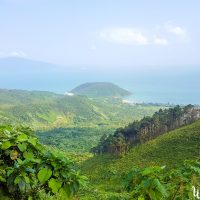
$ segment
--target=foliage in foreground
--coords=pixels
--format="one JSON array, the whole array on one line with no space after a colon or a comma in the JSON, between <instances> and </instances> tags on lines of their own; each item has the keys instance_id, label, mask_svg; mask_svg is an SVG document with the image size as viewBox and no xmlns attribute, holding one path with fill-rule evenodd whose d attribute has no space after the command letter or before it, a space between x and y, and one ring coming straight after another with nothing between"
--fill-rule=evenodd
<instances>
[{"instance_id":1,"label":"foliage in foreground","mask_svg":"<svg viewBox=\"0 0 200 200\"><path fill-rule=\"evenodd\" d=\"M4 193L7 197L11 198L20 199L49 199L54 196L58 199L70 199L76 194L80 187L86 183L86 178L73 169L73 163L68 159L58 155L49 152L39 143L37 138L35 137L30 129L22 127L2 126L0 129L0 179L1 193ZM6 198L5 196L2 198Z\"/></svg>"},{"instance_id":2,"label":"foliage in foreground","mask_svg":"<svg viewBox=\"0 0 200 200\"><path fill-rule=\"evenodd\" d=\"M200 184L200 161L185 161L183 165L179 168L173 169L169 171L165 170L165 167L161 167L157 166L149 167L143 169L136 167L131 170L127 177L126 182L126 187L127 191L131 193L131 195L134 199L143 200L156 200L165 199L169 200L174 199L195 199L195 194L192 190L192 187L199 188Z\"/></svg>"},{"instance_id":3,"label":"foliage in foreground","mask_svg":"<svg viewBox=\"0 0 200 200\"><path fill-rule=\"evenodd\" d=\"M144 167L157 166L166 166L166 168L160 171L163 173L167 173L167 170L176 169L178 165L182 169L182 164L184 160L195 160L200 159L200 119L192 124L175 130L168 133L162 135L153 140L141 145L139 145L133 148L125 155L120 157L118 156L114 156L110 154L106 154L95 156L81 163L81 170L83 174L87 176L90 180L89 186L92 190L83 192L81 200L91 200L95 199L114 200L131 200L135 199L131 195L131 191L128 193L124 190L123 185L123 180L126 176L131 170L133 166L140 166ZM200 190L200 186L196 188ZM178 197L175 199L178 200Z\"/></svg>"},{"instance_id":4,"label":"foliage in foreground","mask_svg":"<svg viewBox=\"0 0 200 200\"><path fill-rule=\"evenodd\" d=\"M91 186L89 189L83 191L81 199L88 200L100 200L98 199L107 200L195 200L200 198L198 191L200 187L200 160L186 160L181 164L174 168L170 169L164 166L155 166L141 167L135 166L128 174L123 176L121 182L108 182L113 184L116 189L118 184L122 185L120 191L119 188L115 191L108 190L104 191Z\"/></svg>"}]
</instances>

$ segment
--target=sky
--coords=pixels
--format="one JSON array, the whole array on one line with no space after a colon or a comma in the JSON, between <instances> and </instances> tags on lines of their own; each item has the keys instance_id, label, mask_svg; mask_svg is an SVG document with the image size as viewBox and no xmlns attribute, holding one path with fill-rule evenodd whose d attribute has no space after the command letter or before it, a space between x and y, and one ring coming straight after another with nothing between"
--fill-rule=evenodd
<instances>
[{"instance_id":1,"label":"sky","mask_svg":"<svg viewBox=\"0 0 200 200\"><path fill-rule=\"evenodd\" d=\"M199 27L200 14L199 10L200 6L200 0L169 0L165 1L157 0L70 0L0 0L0 57L20 57L34 60L38 60L70 67L81 67L82 70L89 68L98 69L131 69L135 70L140 69L171 69L198 68L200 63L200 25Z\"/></svg>"}]
</instances>

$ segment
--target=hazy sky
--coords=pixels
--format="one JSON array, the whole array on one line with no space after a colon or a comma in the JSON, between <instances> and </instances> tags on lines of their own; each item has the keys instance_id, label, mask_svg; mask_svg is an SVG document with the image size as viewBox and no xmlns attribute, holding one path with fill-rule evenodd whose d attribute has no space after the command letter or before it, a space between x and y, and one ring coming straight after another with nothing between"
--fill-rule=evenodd
<instances>
[{"instance_id":1,"label":"hazy sky","mask_svg":"<svg viewBox=\"0 0 200 200\"><path fill-rule=\"evenodd\" d=\"M72 0L0 0L0 57L14 56L17 57L24 57L36 60L41 60L68 66L95 67L102 68L125 67L129 67L143 66L143 68L154 66L162 67L163 66L198 65L200 64L200 2L199 0L165 0L167 1L156 0Z\"/></svg>"}]
</instances>

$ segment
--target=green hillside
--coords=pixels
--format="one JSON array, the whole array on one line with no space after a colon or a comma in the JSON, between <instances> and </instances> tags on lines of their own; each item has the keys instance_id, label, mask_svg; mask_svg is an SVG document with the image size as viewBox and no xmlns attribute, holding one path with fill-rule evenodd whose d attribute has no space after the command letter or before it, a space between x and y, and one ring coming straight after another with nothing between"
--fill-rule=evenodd
<instances>
[{"instance_id":1,"label":"green hillside","mask_svg":"<svg viewBox=\"0 0 200 200\"><path fill-rule=\"evenodd\" d=\"M53 146L57 148L71 152L85 153L90 151L90 149L98 144L100 138L104 135L108 135L114 132L119 126L124 126L134 120L140 119L144 116L151 115L161 107L159 106L142 105L138 105L132 106L127 104L123 104L119 102L116 104L105 102L102 103L89 100L90 104L86 107L80 108L82 110L75 110L77 108L73 106L72 107L75 111L71 117L71 122L69 122L67 126L61 126L62 124L58 121L56 126L46 130L38 131L38 136L44 144ZM69 105L67 101L66 106ZM83 104L79 105L87 106Z\"/></svg>"},{"instance_id":2,"label":"green hillside","mask_svg":"<svg viewBox=\"0 0 200 200\"><path fill-rule=\"evenodd\" d=\"M103 134L111 134L117 127L124 126L134 120L142 119L145 116L150 116L165 105L154 105L142 104L132 105L123 103L120 99L108 99L104 98L96 99L91 99L85 96L76 95L72 96L57 94L49 92L37 91L13 90L0 90L0 124L12 124L29 126L38 132L39 137L43 143L72 152L87 152L96 145Z\"/></svg>"},{"instance_id":3,"label":"green hillside","mask_svg":"<svg viewBox=\"0 0 200 200\"><path fill-rule=\"evenodd\" d=\"M50 102L61 96L61 95L50 92L44 91L34 91L20 90L16 90L0 89L0 105L1 107L7 105L19 105L35 103L45 103Z\"/></svg>"},{"instance_id":4,"label":"green hillside","mask_svg":"<svg viewBox=\"0 0 200 200\"><path fill-rule=\"evenodd\" d=\"M176 166L182 163L183 160L200 158L200 120L195 122L195 123L162 135L155 139L131 149L131 151L125 156L120 158L109 155L96 156L82 163L81 167L82 173L86 175L90 178L91 182L90 187L88 191L84 191L82 195L82 199L86 200L91 199L101 199L103 196L103 199L118 199L129 199L129 195L125 192L122 186L124 176L131 170L133 166L152 166L157 165L161 166L165 165L168 169Z\"/></svg>"},{"instance_id":5,"label":"green hillside","mask_svg":"<svg viewBox=\"0 0 200 200\"><path fill-rule=\"evenodd\" d=\"M110 124L115 125L120 123L122 126L125 122L127 123L132 121L152 114L162 106L142 105L133 105L125 104L120 100L115 100L115 101L103 99L96 101L83 96L73 95L75 96L61 95L49 92L35 91L11 90L0 90L0 124L9 123L22 124L30 126L36 129L45 128L67 127L72 126L82 125L86 126L95 125L106 125Z\"/></svg>"},{"instance_id":6,"label":"green hillside","mask_svg":"<svg viewBox=\"0 0 200 200\"><path fill-rule=\"evenodd\" d=\"M71 92L75 94L88 96L89 97L120 97L127 96L131 94L130 92L124 89L123 89L116 85L112 83L106 82L94 82L92 83L86 83L79 86L73 89Z\"/></svg>"}]
</instances>

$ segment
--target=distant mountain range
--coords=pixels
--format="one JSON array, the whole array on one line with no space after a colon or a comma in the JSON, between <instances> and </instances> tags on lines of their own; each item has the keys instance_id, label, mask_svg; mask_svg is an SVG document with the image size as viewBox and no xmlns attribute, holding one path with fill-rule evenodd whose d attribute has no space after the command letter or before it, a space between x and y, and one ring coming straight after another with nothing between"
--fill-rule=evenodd
<instances>
[{"instance_id":1,"label":"distant mountain range","mask_svg":"<svg viewBox=\"0 0 200 200\"><path fill-rule=\"evenodd\" d=\"M71 89L71 93L77 94L80 95L84 95L90 97L95 97L93 98L100 97L122 97L131 95L131 92L128 91L112 83L106 82L94 82L90 83L86 83L81 85L77 87L72 90Z\"/></svg>"},{"instance_id":2,"label":"distant mountain range","mask_svg":"<svg viewBox=\"0 0 200 200\"><path fill-rule=\"evenodd\" d=\"M64 93L64 91L72 89L76 85L81 83L74 81L74 77L78 78L83 76L78 76L78 70L71 67L64 67L59 65L41 61L35 61L30 59L22 58L9 57L7 58L0 58L0 84L1 88L19 89L30 90L40 90L51 91L59 93Z\"/></svg>"}]
</instances>

